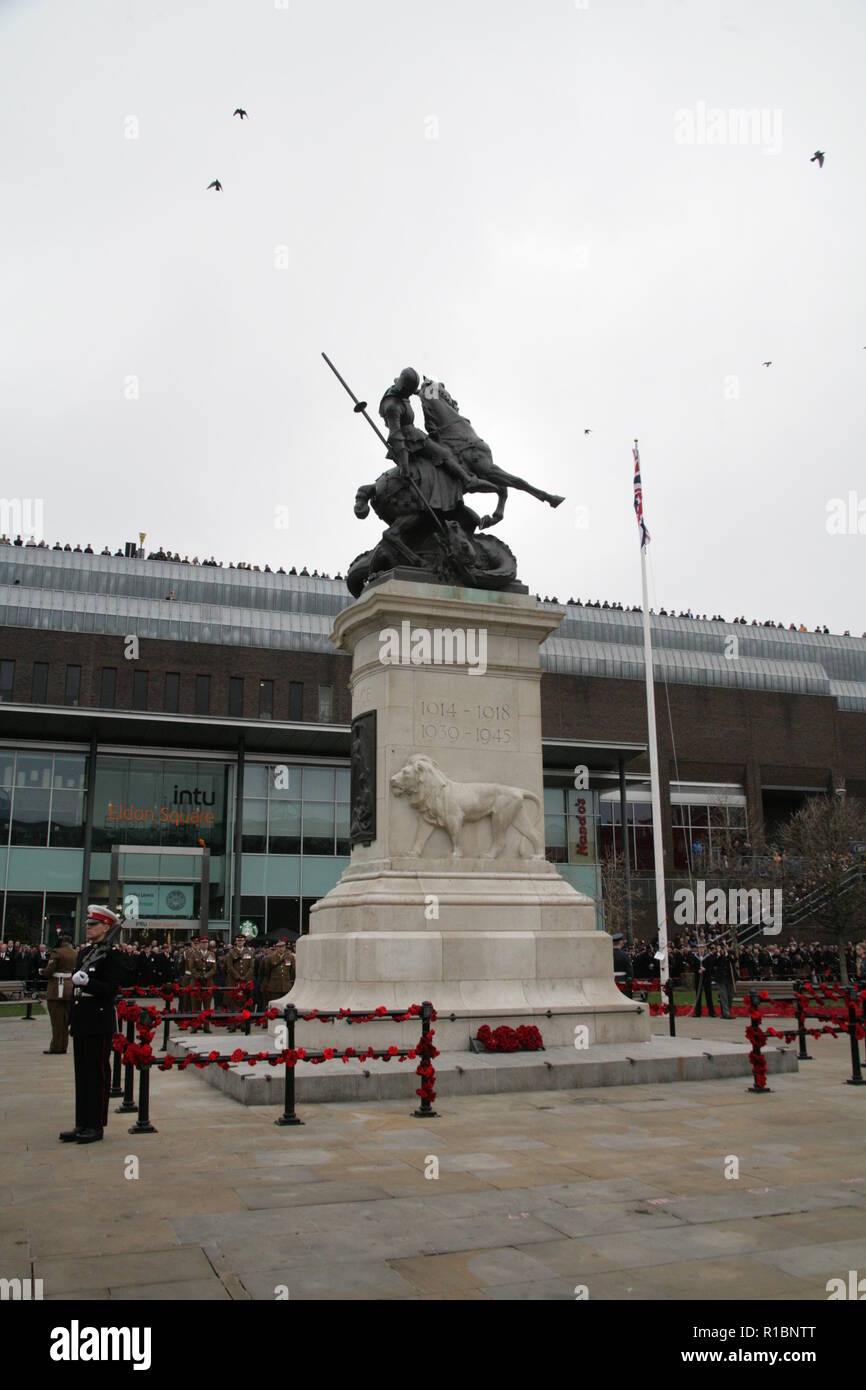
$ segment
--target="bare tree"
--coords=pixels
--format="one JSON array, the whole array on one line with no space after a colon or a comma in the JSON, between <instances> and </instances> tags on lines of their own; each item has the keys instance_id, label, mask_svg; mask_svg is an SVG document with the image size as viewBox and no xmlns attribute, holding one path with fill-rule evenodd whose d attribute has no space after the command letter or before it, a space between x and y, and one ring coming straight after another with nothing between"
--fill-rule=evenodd
<instances>
[{"instance_id":1,"label":"bare tree","mask_svg":"<svg viewBox=\"0 0 866 1390\"><path fill-rule=\"evenodd\" d=\"M605 929L608 934L625 933L626 913L626 898L624 868L622 858L616 858L612 852L608 851L604 854L601 865L602 902Z\"/></svg>"},{"instance_id":2,"label":"bare tree","mask_svg":"<svg viewBox=\"0 0 866 1390\"><path fill-rule=\"evenodd\" d=\"M840 790L837 794L812 796L783 828L779 838L783 853L777 870L783 889L783 911L786 916L809 921L823 935L837 945L841 982L848 984L846 942L863 929L866 912L866 878L862 848L866 838L866 804Z\"/></svg>"}]
</instances>

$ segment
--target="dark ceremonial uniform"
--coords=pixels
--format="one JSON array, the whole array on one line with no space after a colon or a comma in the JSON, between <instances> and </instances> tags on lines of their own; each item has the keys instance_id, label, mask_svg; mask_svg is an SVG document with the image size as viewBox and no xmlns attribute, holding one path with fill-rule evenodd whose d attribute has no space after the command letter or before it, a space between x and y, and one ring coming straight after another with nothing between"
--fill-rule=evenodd
<instances>
[{"instance_id":1,"label":"dark ceremonial uniform","mask_svg":"<svg viewBox=\"0 0 866 1390\"><path fill-rule=\"evenodd\" d=\"M721 1016L730 1020L735 987L735 973L733 960L727 951L720 950L713 954L710 970L711 978L716 987Z\"/></svg>"},{"instance_id":2,"label":"dark ceremonial uniform","mask_svg":"<svg viewBox=\"0 0 866 1390\"><path fill-rule=\"evenodd\" d=\"M159 964L159 956L150 949L146 949L137 959L136 983L139 987L151 989L158 989L162 983L162 974Z\"/></svg>"},{"instance_id":3,"label":"dark ceremonial uniform","mask_svg":"<svg viewBox=\"0 0 866 1390\"><path fill-rule=\"evenodd\" d=\"M613 972L617 977L618 982L630 999L634 988L634 967L631 962L631 956L618 945L614 945L613 952Z\"/></svg>"},{"instance_id":4,"label":"dark ceremonial uniform","mask_svg":"<svg viewBox=\"0 0 866 1390\"><path fill-rule=\"evenodd\" d=\"M73 989L71 977L76 968L77 954L75 947L70 943L63 943L51 953L48 963L40 973L48 980L46 1002L52 1028L51 1053L66 1053L68 1049L69 1020Z\"/></svg>"},{"instance_id":5,"label":"dark ceremonial uniform","mask_svg":"<svg viewBox=\"0 0 866 1390\"><path fill-rule=\"evenodd\" d=\"M699 1019L702 1015L702 1001L705 1002L708 1017L715 1018L712 993L712 972L715 967L716 957L715 952L710 952L700 959L696 979L697 983L694 1010L694 1017Z\"/></svg>"},{"instance_id":6,"label":"dark ceremonial uniform","mask_svg":"<svg viewBox=\"0 0 866 1390\"><path fill-rule=\"evenodd\" d=\"M89 971L87 961L97 947L85 946L79 951L77 969L86 971L89 977L86 985L75 987L71 1004L69 1030L72 1037L75 1066L75 1131L96 1131L100 1136L107 1123L109 1094L111 1082L110 1067L113 1036L117 1030L115 1007L115 997L124 977L122 953L114 951L103 957Z\"/></svg>"}]
</instances>

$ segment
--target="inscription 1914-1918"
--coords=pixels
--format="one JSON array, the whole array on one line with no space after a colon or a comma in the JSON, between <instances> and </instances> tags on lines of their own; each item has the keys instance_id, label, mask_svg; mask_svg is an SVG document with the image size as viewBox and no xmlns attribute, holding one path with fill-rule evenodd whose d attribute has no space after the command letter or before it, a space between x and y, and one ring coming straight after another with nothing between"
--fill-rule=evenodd
<instances>
[{"instance_id":1,"label":"inscription 1914-1918","mask_svg":"<svg viewBox=\"0 0 866 1390\"><path fill-rule=\"evenodd\" d=\"M497 749L516 746L517 740L516 707L512 704L457 701L423 700L419 702L416 717L416 739L419 744L479 749L486 747Z\"/></svg>"},{"instance_id":2,"label":"inscription 1914-1918","mask_svg":"<svg viewBox=\"0 0 866 1390\"><path fill-rule=\"evenodd\" d=\"M352 846L357 844L368 845L376 839L376 781L377 719L376 710L371 710L353 718L351 726L350 819L350 842Z\"/></svg>"}]
</instances>

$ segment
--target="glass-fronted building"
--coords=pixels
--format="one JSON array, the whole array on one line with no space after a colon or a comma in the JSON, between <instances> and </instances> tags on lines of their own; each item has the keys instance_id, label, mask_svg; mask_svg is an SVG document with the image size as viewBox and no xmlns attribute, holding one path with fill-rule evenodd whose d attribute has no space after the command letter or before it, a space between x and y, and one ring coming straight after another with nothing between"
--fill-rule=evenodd
<instances>
[{"instance_id":1,"label":"glass-fronted building","mask_svg":"<svg viewBox=\"0 0 866 1390\"><path fill-rule=\"evenodd\" d=\"M305 932L311 905L334 885L349 861L348 814L350 743L349 662L329 641L334 618L351 600L342 581L322 576L183 564L133 553L115 556L0 545L0 931L6 938L51 939L57 926L79 930L87 901L134 904L141 920L178 932L234 933L243 921L272 936ZM654 674L666 687L666 719L659 725L663 846L667 878L713 864L734 840L757 850L808 793L841 787L866 797L866 643L863 639L662 616L653 618ZM547 856L576 888L601 901L601 861L628 853L633 885L652 878L653 839L646 753L646 714L640 613L569 602L557 633L542 645L542 745Z\"/></svg>"},{"instance_id":2,"label":"glass-fronted building","mask_svg":"<svg viewBox=\"0 0 866 1390\"><path fill-rule=\"evenodd\" d=\"M317 764L290 752L278 762L255 753L244 759L240 856L235 856L238 760L213 753L121 752L114 746L96 748L95 775L90 772L90 748L66 743L50 747L23 744L0 746L0 885L2 889L2 936L15 939L54 940L56 929L78 930L85 868L88 875L88 901L109 901L112 849L117 849L119 865L118 898L150 924L183 932L198 928L203 919L213 933L229 932L238 861L241 865L237 911L264 935L296 935L306 928L310 905L331 888L348 862L349 759ZM178 850L208 850L207 911L202 915L202 854L179 854Z\"/></svg>"}]
</instances>

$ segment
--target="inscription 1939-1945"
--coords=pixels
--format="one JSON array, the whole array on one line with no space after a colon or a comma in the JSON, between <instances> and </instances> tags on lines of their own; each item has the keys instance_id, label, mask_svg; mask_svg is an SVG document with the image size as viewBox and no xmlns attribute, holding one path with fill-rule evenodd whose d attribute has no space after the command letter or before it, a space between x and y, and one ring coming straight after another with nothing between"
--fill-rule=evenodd
<instances>
[{"instance_id":1,"label":"inscription 1939-1945","mask_svg":"<svg viewBox=\"0 0 866 1390\"><path fill-rule=\"evenodd\" d=\"M350 842L352 846L357 844L368 845L376 839L376 784L377 718L376 711L372 709L353 718L351 726L350 819Z\"/></svg>"},{"instance_id":2,"label":"inscription 1939-1945","mask_svg":"<svg viewBox=\"0 0 866 1390\"><path fill-rule=\"evenodd\" d=\"M517 746L516 706L512 703L504 702L494 703L421 699L416 714L416 739L419 744L468 748L490 748L496 750Z\"/></svg>"}]
</instances>

